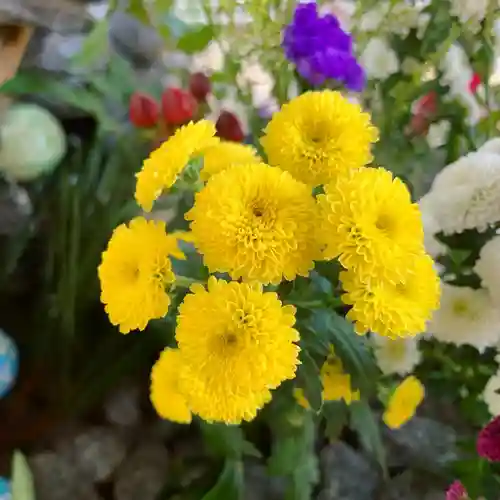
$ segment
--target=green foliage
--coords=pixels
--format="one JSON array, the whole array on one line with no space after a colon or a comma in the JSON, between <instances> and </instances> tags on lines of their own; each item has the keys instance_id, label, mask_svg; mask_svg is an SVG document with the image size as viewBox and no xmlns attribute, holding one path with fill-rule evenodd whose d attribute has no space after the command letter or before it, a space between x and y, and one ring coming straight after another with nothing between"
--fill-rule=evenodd
<instances>
[{"instance_id":1,"label":"green foliage","mask_svg":"<svg viewBox=\"0 0 500 500\"><path fill-rule=\"evenodd\" d=\"M223 470L215 486L207 493L203 496L201 500L243 500L243 494L244 483L243 472L243 465L241 461L228 459L225 463Z\"/></svg>"},{"instance_id":2,"label":"green foliage","mask_svg":"<svg viewBox=\"0 0 500 500\"><path fill-rule=\"evenodd\" d=\"M12 496L12 500L36 500L33 476L26 458L20 451L15 450L12 465L12 479L11 484Z\"/></svg>"},{"instance_id":3,"label":"green foliage","mask_svg":"<svg viewBox=\"0 0 500 500\"><path fill-rule=\"evenodd\" d=\"M109 37L108 33L109 29L109 23L106 17L105 19L95 24L92 30L87 37L79 53L75 55L72 61L75 66L82 67L90 66L100 59L104 56L108 55L109 49Z\"/></svg>"},{"instance_id":4,"label":"green foliage","mask_svg":"<svg viewBox=\"0 0 500 500\"><path fill-rule=\"evenodd\" d=\"M323 404L322 397L322 386L320 378L320 372L317 364L313 357L305 350L301 350L301 364L297 376L299 384L304 389L304 394L311 407L314 411L319 412Z\"/></svg>"},{"instance_id":5,"label":"green foliage","mask_svg":"<svg viewBox=\"0 0 500 500\"><path fill-rule=\"evenodd\" d=\"M202 51L209 43L213 39L215 32L215 28L211 26L202 25L185 33L177 42L177 49L189 54Z\"/></svg>"}]
</instances>

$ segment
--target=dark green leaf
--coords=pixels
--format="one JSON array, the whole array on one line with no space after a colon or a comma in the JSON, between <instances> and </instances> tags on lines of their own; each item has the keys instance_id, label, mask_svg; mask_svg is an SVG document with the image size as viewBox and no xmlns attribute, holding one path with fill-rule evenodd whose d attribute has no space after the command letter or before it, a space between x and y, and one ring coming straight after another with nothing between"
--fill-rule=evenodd
<instances>
[{"instance_id":1,"label":"dark green leaf","mask_svg":"<svg viewBox=\"0 0 500 500\"><path fill-rule=\"evenodd\" d=\"M227 458L236 459L240 459L244 454L250 456L259 457L260 453L254 445L246 440L242 429L238 426L218 423L210 424L202 421L200 425L204 438L205 443L213 454Z\"/></svg>"},{"instance_id":2,"label":"dark green leaf","mask_svg":"<svg viewBox=\"0 0 500 500\"><path fill-rule=\"evenodd\" d=\"M129 4L127 12L134 17L139 21L144 24L149 25L150 21L148 12L144 5L144 0L129 0Z\"/></svg>"},{"instance_id":3,"label":"dark green leaf","mask_svg":"<svg viewBox=\"0 0 500 500\"><path fill-rule=\"evenodd\" d=\"M80 52L79 52L72 58L72 62L75 66L82 67L88 66L93 64L109 52L109 35L108 37L109 26L108 20L105 18L96 24L93 29L88 35L84 42Z\"/></svg>"},{"instance_id":4,"label":"dark green leaf","mask_svg":"<svg viewBox=\"0 0 500 500\"><path fill-rule=\"evenodd\" d=\"M351 416L351 425L358 433L361 442L364 447L373 457L377 461L386 476L387 470L385 450L382 441L380 427L369 405L365 400L360 400L352 403L349 408Z\"/></svg>"},{"instance_id":5,"label":"dark green leaf","mask_svg":"<svg viewBox=\"0 0 500 500\"><path fill-rule=\"evenodd\" d=\"M319 478L318 467L318 460L314 454L310 453L299 467L295 471L292 477L285 496L285 500L311 500L314 486Z\"/></svg>"},{"instance_id":6,"label":"dark green leaf","mask_svg":"<svg viewBox=\"0 0 500 500\"><path fill-rule=\"evenodd\" d=\"M305 350L301 350L301 363L298 374L299 385L303 388L305 396L313 410L317 412L322 408L322 386L320 378L320 372L316 363L309 353Z\"/></svg>"},{"instance_id":7,"label":"dark green leaf","mask_svg":"<svg viewBox=\"0 0 500 500\"><path fill-rule=\"evenodd\" d=\"M328 439L332 442L337 441L343 429L348 423L348 414L346 404L342 401L325 402L322 412L325 418L326 426L325 433Z\"/></svg>"},{"instance_id":8,"label":"dark green leaf","mask_svg":"<svg viewBox=\"0 0 500 500\"><path fill-rule=\"evenodd\" d=\"M323 309L313 311L308 325L310 330L324 342L328 342L334 346L335 352L341 359L344 365L345 370L351 375L353 385L361 390L363 394L372 392L377 379L378 369L367 345L365 338L357 335L354 330L353 325L347 320L332 310Z\"/></svg>"},{"instance_id":9,"label":"dark green leaf","mask_svg":"<svg viewBox=\"0 0 500 500\"><path fill-rule=\"evenodd\" d=\"M179 40L177 45L177 49L186 53L190 54L202 51L209 43L212 39L214 35L214 28L211 26L201 26L184 34Z\"/></svg>"},{"instance_id":10,"label":"dark green leaf","mask_svg":"<svg viewBox=\"0 0 500 500\"><path fill-rule=\"evenodd\" d=\"M201 500L242 500L243 496L244 488L243 466L242 462L235 460L227 460L225 463L224 468L216 484Z\"/></svg>"}]
</instances>

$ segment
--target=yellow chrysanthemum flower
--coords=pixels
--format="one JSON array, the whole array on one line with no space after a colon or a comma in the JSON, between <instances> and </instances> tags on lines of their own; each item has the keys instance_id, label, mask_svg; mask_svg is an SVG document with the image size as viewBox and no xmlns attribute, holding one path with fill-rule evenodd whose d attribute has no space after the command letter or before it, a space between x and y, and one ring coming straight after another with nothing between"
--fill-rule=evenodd
<instances>
[{"instance_id":1,"label":"yellow chrysanthemum flower","mask_svg":"<svg viewBox=\"0 0 500 500\"><path fill-rule=\"evenodd\" d=\"M332 346L331 351L321 369L320 375L323 388L322 393L322 397L323 401L343 401L348 405L360 399L360 395L359 390L354 390L351 383L351 378L349 374L344 371L342 361L336 356ZM295 388L293 393L297 403L305 409L309 409L310 405L306 397L302 388Z\"/></svg>"},{"instance_id":2,"label":"yellow chrysanthemum flower","mask_svg":"<svg viewBox=\"0 0 500 500\"><path fill-rule=\"evenodd\" d=\"M393 429L399 428L413 417L418 407L424 399L425 389L419 380L413 376L409 376L401 382L401 384L396 388L389 401L383 416L384 423L389 427Z\"/></svg>"},{"instance_id":3,"label":"yellow chrysanthemum flower","mask_svg":"<svg viewBox=\"0 0 500 500\"><path fill-rule=\"evenodd\" d=\"M341 264L348 269L352 269L367 277L397 280L405 275L408 259L415 254L420 254L423 250L423 231L420 211L417 204L411 202L410 193L402 181L396 178L387 170L364 167L345 176L341 176L334 182L325 187L326 194L318 196L322 222L318 236L326 246L324 256L328 259L339 257Z\"/></svg>"},{"instance_id":4,"label":"yellow chrysanthemum flower","mask_svg":"<svg viewBox=\"0 0 500 500\"><path fill-rule=\"evenodd\" d=\"M252 146L229 141L221 141L220 143L207 148L203 152L203 167L200 173L201 180L207 181L212 175L216 174L234 165L259 163L263 161Z\"/></svg>"},{"instance_id":5,"label":"yellow chrysanthemum flower","mask_svg":"<svg viewBox=\"0 0 500 500\"><path fill-rule=\"evenodd\" d=\"M340 273L340 278L344 289L346 293L342 295L343 302L352 306L346 317L355 322L355 329L358 334L364 334L369 331L387 337L408 337L417 335L425 331L426 324L431 318L433 312L439 307L440 289L440 282L431 258L423 253L418 256L409 257L406 263L407 269L406 275L399 281L389 281L382 278L363 277L355 270Z\"/></svg>"},{"instance_id":6,"label":"yellow chrysanthemum flower","mask_svg":"<svg viewBox=\"0 0 500 500\"><path fill-rule=\"evenodd\" d=\"M166 348L161 354L159 358L152 368L151 376L150 397L153 406L160 417L166 419L179 423L191 423L192 416L185 397L179 390L179 381L182 368L182 357L180 351L177 349Z\"/></svg>"},{"instance_id":7,"label":"yellow chrysanthemum flower","mask_svg":"<svg viewBox=\"0 0 500 500\"><path fill-rule=\"evenodd\" d=\"M127 333L135 329L144 330L149 320L164 317L168 310L171 300L165 289L176 280L169 256L178 252L177 239L167 235L165 222L158 221L148 221L142 217L136 217L128 225L122 224L115 229L106 249L102 255L102 261L98 269L101 286L101 300L112 324L119 326L120 332Z\"/></svg>"},{"instance_id":8,"label":"yellow chrysanthemum flower","mask_svg":"<svg viewBox=\"0 0 500 500\"><path fill-rule=\"evenodd\" d=\"M308 187L280 169L263 164L234 166L212 177L201 191L196 195L194 207L186 214L186 219L192 221L191 228L198 249L211 272L227 272L235 279L265 283L278 283L284 278L291 281L298 275L307 275L314 265L313 261L320 256L315 231L317 220L317 206Z\"/></svg>"},{"instance_id":9,"label":"yellow chrysanthemum flower","mask_svg":"<svg viewBox=\"0 0 500 500\"><path fill-rule=\"evenodd\" d=\"M311 186L326 184L335 179L337 175L370 163L372 159L371 148L372 143L378 140L378 131L371 123L369 114L363 112L359 105L351 102L338 92L330 90L305 92L283 106L280 111L276 112L264 130L265 134L261 139L261 143L268 157L268 162L290 172L294 177Z\"/></svg>"},{"instance_id":10,"label":"yellow chrysanthemum flower","mask_svg":"<svg viewBox=\"0 0 500 500\"><path fill-rule=\"evenodd\" d=\"M261 286L234 282L229 283L210 277L207 288L195 284L179 308L177 321L176 338L185 363L181 381L182 392L186 394L191 411L207 421L219 421L231 424L252 420L263 405L271 399L270 390L276 388L285 380L295 378L299 349L295 342L299 341L299 334L293 327L295 320L295 307L283 306L274 292L263 293Z\"/></svg>"},{"instance_id":11,"label":"yellow chrysanthemum flower","mask_svg":"<svg viewBox=\"0 0 500 500\"><path fill-rule=\"evenodd\" d=\"M344 371L342 361L334 353L332 348L332 352L328 357L321 369L321 379L323 387L323 401L338 401L343 400L348 405L355 401L359 400L360 396L359 391L352 388L350 375Z\"/></svg>"},{"instance_id":12,"label":"yellow chrysanthemum flower","mask_svg":"<svg viewBox=\"0 0 500 500\"><path fill-rule=\"evenodd\" d=\"M218 142L215 136L215 125L207 120L202 120L196 123L190 123L180 128L145 160L141 170L137 175L137 180L135 196L137 202L147 213L151 210L154 202L161 194L163 190L172 187L179 176L192 157L197 155L206 148Z\"/></svg>"}]
</instances>

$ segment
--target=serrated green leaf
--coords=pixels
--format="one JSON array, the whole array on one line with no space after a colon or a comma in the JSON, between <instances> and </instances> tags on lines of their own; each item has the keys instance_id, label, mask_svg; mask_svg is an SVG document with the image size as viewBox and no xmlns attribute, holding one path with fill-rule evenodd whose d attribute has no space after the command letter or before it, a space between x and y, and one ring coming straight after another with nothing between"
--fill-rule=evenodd
<instances>
[{"instance_id":1,"label":"serrated green leaf","mask_svg":"<svg viewBox=\"0 0 500 500\"><path fill-rule=\"evenodd\" d=\"M244 455L257 457L261 456L259 450L250 442L245 439L244 433L241 427L233 425L229 425L218 423L210 424L205 422L201 422L201 428L205 443L213 454L226 458L239 459Z\"/></svg>"},{"instance_id":2,"label":"serrated green leaf","mask_svg":"<svg viewBox=\"0 0 500 500\"><path fill-rule=\"evenodd\" d=\"M320 411L323 403L322 398L322 387L319 368L314 360L306 350L301 350L301 363L298 374L299 385L304 389L304 394L312 409L317 412Z\"/></svg>"},{"instance_id":3,"label":"serrated green leaf","mask_svg":"<svg viewBox=\"0 0 500 500\"><path fill-rule=\"evenodd\" d=\"M387 475L387 471L386 456L380 430L380 426L375 418L374 414L366 400L361 400L352 403L349 407L352 427L357 431L361 442L364 448L370 453L380 466L385 476Z\"/></svg>"},{"instance_id":4,"label":"serrated green leaf","mask_svg":"<svg viewBox=\"0 0 500 500\"><path fill-rule=\"evenodd\" d=\"M191 54L202 51L214 37L214 28L211 26L201 26L182 35L177 44L177 49L186 53Z\"/></svg>"},{"instance_id":5,"label":"serrated green leaf","mask_svg":"<svg viewBox=\"0 0 500 500\"><path fill-rule=\"evenodd\" d=\"M74 66L81 67L92 65L104 55L109 52L109 22L106 18L96 23L96 24L85 40L80 51L72 57L72 63Z\"/></svg>"},{"instance_id":6,"label":"serrated green leaf","mask_svg":"<svg viewBox=\"0 0 500 500\"><path fill-rule=\"evenodd\" d=\"M231 460L227 460L216 484L201 500L242 500L244 489L243 465L241 461Z\"/></svg>"},{"instance_id":7,"label":"serrated green leaf","mask_svg":"<svg viewBox=\"0 0 500 500\"><path fill-rule=\"evenodd\" d=\"M355 332L352 324L334 311L325 309L319 309L313 311L310 319L307 324L309 330L324 342L328 342L334 346L335 352L341 359L345 369L351 376L353 386L360 389L363 394L368 394L374 391L378 370L364 337L358 336Z\"/></svg>"},{"instance_id":8,"label":"serrated green leaf","mask_svg":"<svg viewBox=\"0 0 500 500\"><path fill-rule=\"evenodd\" d=\"M11 484L12 496L12 500L35 500L36 498L33 477L27 461L24 455L20 451L16 450L14 454L12 466L12 479Z\"/></svg>"}]
</instances>

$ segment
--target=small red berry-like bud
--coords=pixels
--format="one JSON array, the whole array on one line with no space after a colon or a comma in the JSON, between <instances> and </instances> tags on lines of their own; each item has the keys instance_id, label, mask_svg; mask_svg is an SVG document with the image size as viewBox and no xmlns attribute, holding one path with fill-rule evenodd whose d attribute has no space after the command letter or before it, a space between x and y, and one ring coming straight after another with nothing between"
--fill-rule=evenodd
<instances>
[{"instance_id":1,"label":"small red berry-like bud","mask_svg":"<svg viewBox=\"0 0 500 500\"><path fill-rule=\"evenodd\" d=\"M429 120L425 115L421 114L416 114L412 116L407 132L413 136L421 136L427 134L430 124Z\"/></svg>"},{"instance_id":2,"label":"small red berry-like bud","mask_svg":"<svg viewBox=\"0 0 500 500\"><path fill-rule=\"evenodd\" d=\"M423 115L427 117L433 116L437 110L438 96L436 92L432 91L423 96L417 103L415 109L415 115Z\"/></svg>"},{"instance_id":3,"label":"small red berry-like bud","mask_svg":"<svg viewBox=\"0 0 500 500\"><path fill-rule=\"evenodd\" d=\"M232 112L226 111L221 111L220 115L216 122L216 127L217 135L221 138L225 140L236 142L242 142L245 136L243 131L242 126L238 118Z\"/></svg>"},{"instance_id":4,"label":"small red berry-like bud","mask_svg":"<svg viewBox=\"0 0 500 500\"><path fill-rule=\"evenodd\" d=\"M197 102L191 93L179 88L173 87L165 90L162 96L162 111L165 122L172 125L182 125L193 119L197 110Z\"/></svg>"},{"instance_id":5,"label":"small red berry-like bud","mask_svg":"<svg viewBox=\"0 0 500 500\"><path fill-rule=\"evenodd\" d=\"M200 102L205 102L208 95L211 91L211 83L208 77L204 73L198 72L190 75L189 85L189 89L192 95Z\"/></svg>"},{"instance_id":6,"label":"small red berry-like bud","mask_svg":"<svg viewBox=\"0 0 500 500\"><path fill-rule=\"evenodd\" d=\"M480 86L482 82L480 76L476 73L474 73L474 74L469 82L469 90L471 93L475 93L476 92L478 87Z\"/></svg>"},{"instance_id":7,"label":"small red berry-like bud","mask_svg":"<svg viewBox=\"0 0 500 500\"><path fill-rule=\"evenodd\" d=\"M147 128L154 127L158 122L160 112L158 104L154 98L147 94L136 92L131 95L129 106L129 118L133 125L140 128Z\"/></svg>"}]
</instances>

